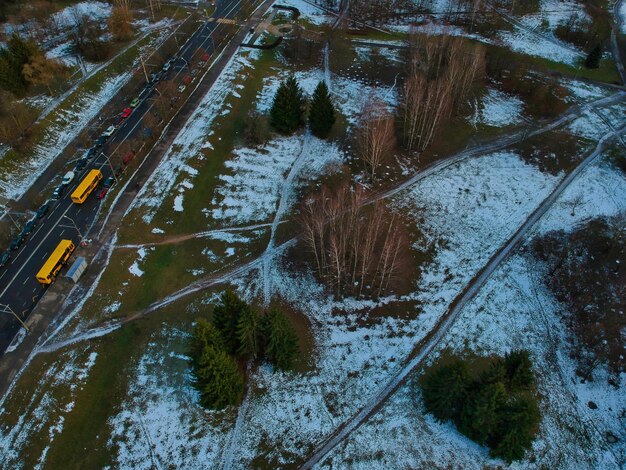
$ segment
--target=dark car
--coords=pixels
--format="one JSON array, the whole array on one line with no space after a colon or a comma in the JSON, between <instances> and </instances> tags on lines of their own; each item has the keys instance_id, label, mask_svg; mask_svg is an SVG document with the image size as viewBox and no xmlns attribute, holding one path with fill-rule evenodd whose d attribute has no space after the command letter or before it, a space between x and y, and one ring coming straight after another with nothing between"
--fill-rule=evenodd
<instances>
[{"instance_id":1,"label":"dark car","mask_svg":"<svg viewBox=\"0 0 626 470\"><path fill-rule=\"evenodd\" d=\"M55 189L52 195L52 199L57 200L61 199L65 189L65 185L61 185L56 188Z\"/></svg>"},{"instance_id":2,"label":"dark car","mask_svg":"<svg viewBox=\"0 0 626 470\"><path fill-rule=\"evenodd\" d=\"M5 267L8 262L11 256L9 251L7 250L0 254L0 267Z\"/></svg>"},{"instance_id":3,"label":"dark car","mask_svg":"<svg viewBox=\"0 0 626 470\"><path fill-rule=\"evenodd\" d=\"M88 160L94 157L97 153L97 149L94 147L92 147L86 152L83 158Z\"/></svg>"},{"instance_id":4,"label":"dark car","mask_svg":"<svg viewBox=\"0 0 626 470\"><path fill-rule=\"evenodd\" d=\"M97 199L103 199L106 195L109 189L109 188L104 187L99 193L98 192Z\"/></svg>"},{"instance_id":5,"label":"dark car","mask_svg":"<svg viewBox=\"0 0 626 470\"><path fill-rule=\"evenodd\" d=\"M75 171L78 172L82 171L86 166L88 162L88 159L86 158L81 158L77 163L75 167Z\"/></svg>"},{"instance_id":6,"label":"dark car","mask_svg":"<svg viewBox=\"0 0 626 470\"><path fill-rule=\"evenodd\" d=\"M10 248L13 250L17 250L22 244L24 242L25 236L23 232L15 237L11 243Z\"/></svg>"},{"instance_id":7,"label":"dark car","mask_svg":"<svg viewBox=\"0 0 626 470\"><path fill-rule=\"evenodd\" d=\"M101 136L96 140L94 148L97 149L101 148L106 142L108 138L107 137L103 135L104 136Z\"/></svg>"},{"instance_id":8,"label":"dark car","mask_svg":"<svg viewBox=\"0 0 626 470\"><path fill-rule=\"evenodd\" d=\"M108 189L108 188L112 187L115 182L115 178L113 176L109 176L104 182L103 186Z\"/></svg>"},{"instance_id":9,"label":"dark car","mask_svg":"<svg viewBox=\"0 0 626 470\"><path fill-rule=\"evenodd\" d=\"M39 219L43 218L46 215L50 208L50 204L47 200L45 203L40 206L36 213L36 217Z\"/></svg>"},{"instance_id":10,"label":"dark car","mask_svg":"<svg viewBox=\"0 0 626 470\"><path fill-rule=\"evenodd\" d=\"M37 223L36 219L30 220L32 221L27 222L22 231L22 233L25 237L31 233L36 227Z\"/></svg>"}]
</instances>

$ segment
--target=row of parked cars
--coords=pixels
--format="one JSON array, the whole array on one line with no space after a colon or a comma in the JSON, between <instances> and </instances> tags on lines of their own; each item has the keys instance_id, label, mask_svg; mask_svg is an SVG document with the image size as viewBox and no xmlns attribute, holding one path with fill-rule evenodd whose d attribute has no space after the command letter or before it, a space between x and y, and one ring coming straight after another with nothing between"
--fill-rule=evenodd
<instances>
[{"instance_id":1,"label":"row of parked cars","mask_svg":"<svg viewBox=\"0 0 626 470\"><path fill-rule=\"evenodd\" d=\"M60 200L67 188L75 178L77 174L81 174L86 168L91 159L97 155L108 139L115 131L132 113L134 109L140 104L142 95L156 84L160 80L162 73L167 72L173 64L176 59L170 59L163 67L161 72L151 74L151 80L138 97L134 98L126 108L119 114L119 119L115 125L110 125L98 138L95 142L94 146L88 149L82 157L76 163L74 170L67 172L64 176L61 184L54 189L52 196L53 200ZM48 212L51 205L51 201L46 201L37 211L34 217L25 225L23 229L11 242L10 249L0 253L0 267L4 267L11 258L11 250L17 250L34 230L40 221ZM103 182L103 187L97 195L97 199L103 199L115 182L115 176L110 176ZM134 157L134 152L130 152L121 159L125 167ZM114 171L118 177L123 172L124 168L118 168ZM181 91L184 91L184 85Z\"/></svg>"}]
</instances>

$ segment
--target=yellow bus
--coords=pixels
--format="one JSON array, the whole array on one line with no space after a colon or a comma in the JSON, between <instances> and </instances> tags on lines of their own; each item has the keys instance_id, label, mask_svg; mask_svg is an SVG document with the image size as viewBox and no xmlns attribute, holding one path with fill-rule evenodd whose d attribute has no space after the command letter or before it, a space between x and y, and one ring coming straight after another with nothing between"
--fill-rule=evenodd
<instances>
[{"instance_id":1,"label":"yellow bus","mask_svg":"<svg viewBox=\"0 0 626 470\"><path fill-rule=\"evenodd\" d=\"M62 240L36 275L37 280L42 284L50 284L55 280L56 276L63 266L67 261L75 249L74 243L70 240Z\"/></svg>"},{"instance_id":2,"label":"yellow bus","mask_svg":"<svg viewBox=\"0 0 626 470\"><path fill-rule=\"evenodd\" d=\"M97 169L92 169L74 191L71 196L72 201L77 204L82 204L89 195L95 188L100 180L102 179L102 172Z\"/></svg>"}]
</instances>

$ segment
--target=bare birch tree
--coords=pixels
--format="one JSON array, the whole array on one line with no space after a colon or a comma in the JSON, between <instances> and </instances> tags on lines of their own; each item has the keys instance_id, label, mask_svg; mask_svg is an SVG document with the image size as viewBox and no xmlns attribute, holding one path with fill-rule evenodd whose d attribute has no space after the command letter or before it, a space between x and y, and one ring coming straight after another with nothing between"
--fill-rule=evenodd
<instances>
[{"instance_id":1,"label":"bare birch tree","mask_svg":"<svg viewBox=\"0 0 626 470\"><path fill-rule=\"evenodd\" d=\"M389 157L395 147L396 142L394 121L393 117L382 102L374 98L370 98L367 102L361 115L356 135L357 139L357 153L366 165L373 181L376 176L376 172L385 159Z\"/></svg>"}]
</instances>

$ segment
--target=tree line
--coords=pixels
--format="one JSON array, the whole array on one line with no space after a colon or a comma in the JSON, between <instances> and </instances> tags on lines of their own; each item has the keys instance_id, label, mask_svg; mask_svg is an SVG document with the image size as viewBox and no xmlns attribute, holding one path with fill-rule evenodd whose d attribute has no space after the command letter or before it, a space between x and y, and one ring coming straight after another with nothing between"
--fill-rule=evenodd
<instances>
[{"instance_id":1,"label":"tree line","mask_svg":"<svg viewBox=\"0 0 626 470\"><path fill-rule=\"evenodd\" d=\"M508 462L522 459L526 450L530 448L538 429L541 417L536 395L534 374L529 353L525 350L515 350L503 356L491 359L486 370L476 377L472 377L471 371L477 369L477 362L453 356L451 363L435 365L426 371L420 381L425 408L441 422L453 421L458 430L481 445L488 445L491 456L501 458Z\"/></svg>"},{"instance_id":2,"label":"tree line","mask_svg":"<svg viewBox=\"0 0 626 470\"><path fill-rule=\"evenodd\" d=\"M292 369L299 350L297 335L291 322L280 309L273 307L261 314L231 291L227 290L221 295L219 303L215 305L211 321L198 318L189 345L189 353L194 387L199 391L201 404L205 407L219 409L236 404L241 400L244 384L243 374L237 361L248 358L266 360L280 370Z\"/></svg>"}]
</instances>

